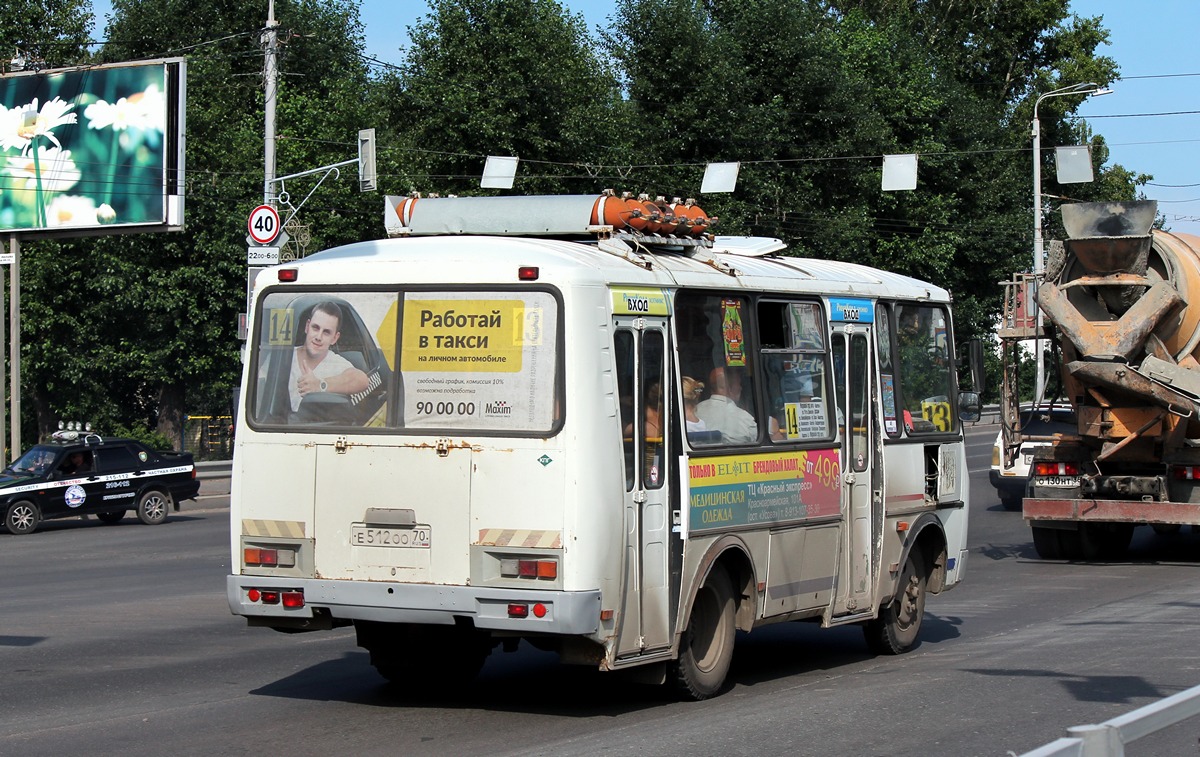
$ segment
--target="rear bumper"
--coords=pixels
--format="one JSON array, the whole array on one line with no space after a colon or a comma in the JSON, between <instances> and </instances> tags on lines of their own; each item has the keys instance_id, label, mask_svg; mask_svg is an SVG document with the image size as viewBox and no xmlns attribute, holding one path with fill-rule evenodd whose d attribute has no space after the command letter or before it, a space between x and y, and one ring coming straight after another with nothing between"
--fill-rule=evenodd
<instances>
[{"instance_id":1,"label":"rear bumper","mask_svg":"<svg viewBox=\"0 0 1200 757\"><path fill-rule=\"evenodd\" d=\"M1025 498L1023 504L1023 518L1028 521L1049 522L1108 522L1115 523L1200 525L1200 504L1173 502L1150 502L1138 500L1116 500L1085 498L1060 499L1038 498Z\"/></svg>"},{"instance_id":2,"label":"rear bumper","mask_svg":"<svg viewBox=\"0 0 1200 757\"><path fill-rule=\"evenodd\" d=\"M228 575L227 580L227 598L232 614L259 619L259 623L269 625L271 619L279 619L283 625L314 617L314 609L326 610L333 619L426 624L454 624L456 617L470 618L475 628L531 634L586 635L597 633L599 627L601 599L599 590L575 592L542 590L501 589L461 586ZM304 607L294 608L250 602L246 594L251 588L296 591L304 591ZM509 618L509 603L526 603L531 610L526 618ZM536 617L532 607L540 603L546 611L543 617Z\"/></svg>"},{"instance_id":3,"label":"rear bumper","mask_svg":"<svg viewBox=\"0 0 1200 757\"><path fill-rule=\"evenodd\" d=\"M990 469L989 474L990 484L1002 495L1019 496L1023 496L1026 490L1028 479L1026 476L1003 476L995 469Z\"/></svg>"}]
</instances>

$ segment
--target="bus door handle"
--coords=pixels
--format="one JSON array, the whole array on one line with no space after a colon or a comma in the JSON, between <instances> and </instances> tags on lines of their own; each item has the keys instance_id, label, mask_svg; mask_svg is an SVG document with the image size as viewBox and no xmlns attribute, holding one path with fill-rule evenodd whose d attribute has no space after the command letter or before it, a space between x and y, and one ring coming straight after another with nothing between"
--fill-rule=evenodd
<instances>
[{"instance_id":1,"label":"bus door handle","mask_svg":"<svg viewBox=\"0 0 1200 757\"><path fill-rule=\"evenodd\" d=\"M843 480L844 484L848 486L852 485L856 483L856 477L854 472L848 472L843 475Z\"/></svg>"}]
</instances>

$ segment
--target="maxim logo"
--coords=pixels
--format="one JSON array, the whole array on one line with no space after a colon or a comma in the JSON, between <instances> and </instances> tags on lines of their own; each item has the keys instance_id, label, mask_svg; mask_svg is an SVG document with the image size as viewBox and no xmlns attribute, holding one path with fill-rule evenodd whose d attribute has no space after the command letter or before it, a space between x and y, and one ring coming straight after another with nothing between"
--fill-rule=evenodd
<instances>
[{"instance_id":1,"label":"maxim logo","mask_svg":"<svg viewBox=\"0 0 1200 757\"><path fill-rule=\"evenodd\" d=\"M510 415L512 412L512 407L505 401L487 402L484 407L484 413L487 415Z\"/></svg>"}]
</instances>

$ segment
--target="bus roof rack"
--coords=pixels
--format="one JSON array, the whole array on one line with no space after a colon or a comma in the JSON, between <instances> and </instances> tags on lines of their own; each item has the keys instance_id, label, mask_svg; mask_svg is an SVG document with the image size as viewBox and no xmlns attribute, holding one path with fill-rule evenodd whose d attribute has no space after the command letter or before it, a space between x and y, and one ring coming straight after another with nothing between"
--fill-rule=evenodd
<instances>
[{"instance_id":1,"label":"bus roof rack","mask_svg":"<svg viewBox=\"0 0 1200 757\"><path fill-rule=\"evenodd\" d=\"M600 203L610 197L605 195L566 195L562 196L438 197L385 197L384 223L389 237L408 236L484 235L611 238L621 239L637 245L683 249L712 246L710 235L656 234L616 228L606 221Z\"/></svg>"}]
</instances>

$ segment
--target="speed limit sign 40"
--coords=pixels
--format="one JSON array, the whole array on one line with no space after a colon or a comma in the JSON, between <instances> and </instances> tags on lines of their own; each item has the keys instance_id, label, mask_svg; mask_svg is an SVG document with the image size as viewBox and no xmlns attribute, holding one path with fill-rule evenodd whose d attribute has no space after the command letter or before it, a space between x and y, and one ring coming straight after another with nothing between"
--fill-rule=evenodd
<instances>
[{"instance_id":1,"label":"speed limit sign 40","mask_svg":"<svg viewBox=\"0 0 1200 757\"><path fill-rule=\"evenodd\" d=\"M277 211L271 205L260 205L253 210L248 219L248 229L250 237L257 243L263 245L269 245L278 237L280 230L280 219Z\"/></svg>"}]
</instances>

